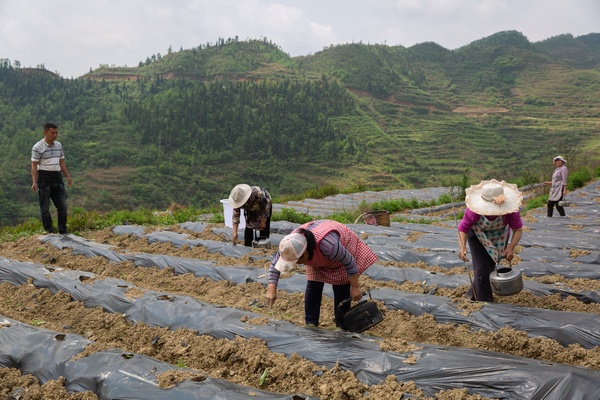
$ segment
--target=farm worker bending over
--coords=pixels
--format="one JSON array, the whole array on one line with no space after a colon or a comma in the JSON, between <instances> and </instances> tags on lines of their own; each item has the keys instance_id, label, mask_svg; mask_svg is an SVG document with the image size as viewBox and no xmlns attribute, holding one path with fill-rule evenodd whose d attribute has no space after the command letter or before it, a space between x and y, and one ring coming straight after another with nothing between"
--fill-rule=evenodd
<instances>
[{"instance_id":1,"label":"farm worker bending over","mask_svg":"<svg viewBox=\"0 0 600 400\"><path fill-rule=\"evenodd\" d=\"M517 189L516 185L493 179L483 181L467 189L465 201L466 207L464 215L458 227L459 247L459 258L468 263L466 243L468 241L473 261L474 279L465 296L471 300L493 302L493 294L489 278L500 259L504 257L510 262L514 256L514 249L521 239L523 223L520 216L519 207L522 202L522 194ZM512 239L509 245L510 229L514 231Z\"/></svg>"},{"instance_id":2,"label":"farm worker bending over","mask_svg":"<svg viewBox=\"0 0 600 400\"><path fill-rule=\"evenodd\" d=\"M307 280L305 292L305 323L310 326L318 326L319 322L323 288L325 283L331 284L334 292L334 310L336 327L347 330L343 318L344 314L350 307L350 302L346 302L340 310L338 306L341 302L350 298L357 301L362 298L362 291L359 284L359 276L378 259L373 252L352 230L345 225L332 220L317 220L302 225L281 240L278 251L273 257L268 273L268 281L267 298L271 307L277 298L277 285L281 272L289 272L297 263L305 265Z\"/></svg>"},{"instance_id":3,"label":"farm worker bending over","mask_svg":"<svg viewBox=\"0 0 600 400\"><path fill-rule=\"evenodd\" d=\"M272 212L272 202L270 194L263 188L256 186L250 186L246 184L239 184L233 188L228 199L228 203L233 209L232 223L233 231L233 243L236 243L238 239L238 229L240 221L241 210L244 209L246 226L244 233L244 242L245 246L252 247L254 229L260 230L260 236L270 238L270 223Z\"/></svg>"}]
</instances>

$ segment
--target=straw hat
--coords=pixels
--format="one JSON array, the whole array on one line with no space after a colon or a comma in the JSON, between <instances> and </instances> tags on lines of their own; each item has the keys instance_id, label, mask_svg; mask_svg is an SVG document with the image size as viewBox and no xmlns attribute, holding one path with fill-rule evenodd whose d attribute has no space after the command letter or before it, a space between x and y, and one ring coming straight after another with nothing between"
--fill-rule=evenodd
<instances>
[{"instance_id":1,"label":"straw hat","mask_svg":"<svg viewBox=\"0 0 600 400\"><path fill-rule=\"evenodd\" d=\"M504 215L518 211L522 201L522 193L517 189L517 185L504 182L493 179L481 181L478 185L474 185L466 190L465 204L470 210L480 215Z\"/></svg>"},{"instance_id":2,"label":"straw hat","mask_svg":"<svg viewBox=\"0 0 600 400\"><path fill-rule=\"evenodd\" d=\"M239 208L245 204L251 195L252 191L251 185L243 184L237 184L232 190L228 199L229 205L233 208Z\"/></svg>"}]
</instances>

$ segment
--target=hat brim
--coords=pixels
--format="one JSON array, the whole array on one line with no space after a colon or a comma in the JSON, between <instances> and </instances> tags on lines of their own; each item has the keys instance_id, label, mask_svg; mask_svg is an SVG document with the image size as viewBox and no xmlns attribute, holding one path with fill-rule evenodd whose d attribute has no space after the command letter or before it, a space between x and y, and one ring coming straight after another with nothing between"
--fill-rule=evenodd
<instances>
[{"instance_id":1,"label":"hat brim","mask_svg":"<svg viewBox=\"0 0 600 400\"><path fill-rule=\"evenodd\" d=\"M274 267L277 270L283 273L285 273L289 271L295 267L297 263L298 260L288 261L284 260L280 257L276 263Z\"/></svg>"},{"instance_id":2,"label":"hat brim","mask_svg":"<svg viewBox=\"0 0 600 400\"><path fill-rule=\"evenodd\" d=\"M228 202L231 207L234 208L239 208L245 204L251 195L252 189L249 185L241 185L245 191L245 193L243 197L236 202L231 196L228 198Z\"/></svg>"},{"instance_id":3,"label":"hat brim","mask_svg":"<svg viewBox=\"0 0 600 400\"><path fill-rule=\"evenodd\" d=\"M495 216L504 215L519 211L523 199L522 194L517 188L517 184L511 184L504 181L500 182L494 179L480 182L478 185L474 185L467 189L466 192L465 204L469 209L477 214ZM504 203L500 205L485 200L481 197L483 185L493 183L502 184L505 198Z\"/></svg>"}]
</instances>

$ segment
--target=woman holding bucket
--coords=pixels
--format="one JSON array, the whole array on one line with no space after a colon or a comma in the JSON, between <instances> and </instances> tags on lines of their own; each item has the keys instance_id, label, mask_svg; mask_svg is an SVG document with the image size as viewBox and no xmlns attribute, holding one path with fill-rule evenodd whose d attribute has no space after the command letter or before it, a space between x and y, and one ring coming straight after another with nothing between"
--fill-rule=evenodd
<instances>
[{"instance_id":1,"label":"woman holding bucket","mask_svg":"<svg viewBox=\"0 0 600 400\"><path fill-rule=\"evenodd\" d=\"M466 210L458 228L459 258L468 263L466 242L468 241L473 261L474 278L471 286L465 296L471 300L493 302L493 294L489 277L502 257L510 261L514 258L514 249L521 239L523 223L520 216L519 208L522 202L522 194L517 189L516 185L493 179L483 181L466 189ZM508 244L512 229L512 238Z\"/></svg>"},{"instance_id":2,"label":"woman holding bucket","mask_svg":"<svg viewBox=\"0 0 600 400\"><path fill-rule=\"evenodd\" d=\"M261 237L270 238L270 221L272 213L272 202L270 194L263 188L256 186L252 186L245 184L239 184L233 188L228 199L228 203L233 209L232 223L233 231L233 235L232 239L234 244L238 241L238 229L240 222L240 215L243 208L245 215L244 245L250 247L252 246L254 230L259 230Z\"/></svg>"},{"instance_id":3,"label":"woman holding bucket","mask_svg":"<svg viewBox=\"0 0 600 400\"><path fill-rule=\"evenodd\" d=\"M369 247L349 228L345 225L332 220L317 220L302 225L281 240L278 251L273 257L268 273L268 281L267 298L271 307L277 298L277 286L281 272L289 272L297 263L305 265L307 280L305 292L305 323L310 326L318 326L319 322L323 288L325 283L331 284L334 292L334 312L336 326L342 329L347 329L344 323L343 316L350 307L349 301L338 307L341 302L350 298L357 301L363 297L358 277L370 266L375 263L377 257Z\"/></svg>"},{"instance_id":4,"label":"woman holding bucket","mask_svg":"<svg viewBox=\"0 0 600 400\"><path fill-rule=\"evenodd\" d=\"M547 206L547 217L553 217L553 209L555 205L560 216L565 216L565 211L563 207L559 205L561 201L565 199L566 195L568 179L568 169L564 164L568 162L561 156L557 156L552 160L556 168L552 175L552 180L544 182L547 185L551 185Z\"/></svg>"}]
</instances>

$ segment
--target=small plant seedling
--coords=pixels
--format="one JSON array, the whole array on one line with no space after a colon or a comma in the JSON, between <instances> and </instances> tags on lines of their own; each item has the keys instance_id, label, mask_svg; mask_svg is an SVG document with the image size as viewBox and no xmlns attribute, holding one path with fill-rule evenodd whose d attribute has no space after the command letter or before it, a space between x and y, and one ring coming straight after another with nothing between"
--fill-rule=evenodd
<instances>
[{"instance_id":1,"label":"small plant seedling","mask_svg":"<svg viewBox=\"0 0 600 400\"><path fill-rule=\"evenodd\" d=\"M268 374L268 369L267 367L261 376L261 377L259 381L259 387L261 387L264 383Z\"/></svg>"}]
</instances>

